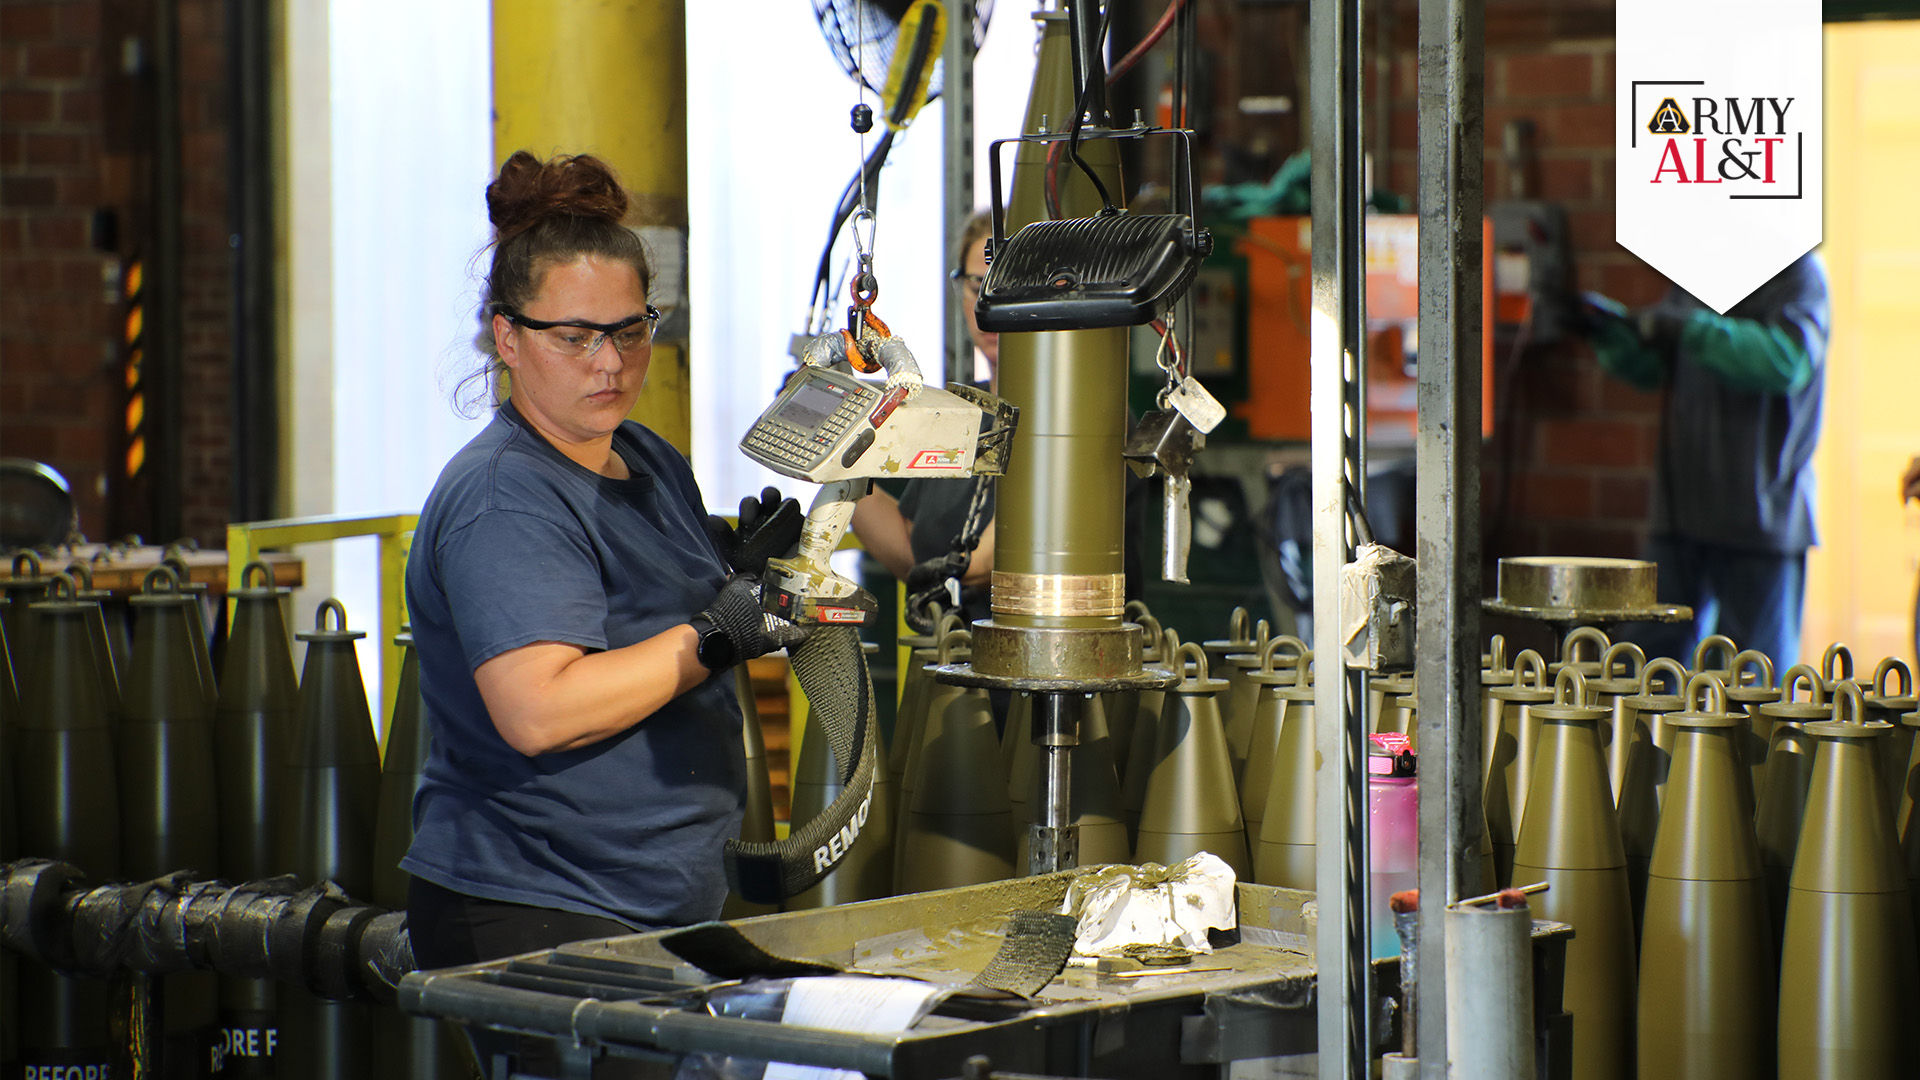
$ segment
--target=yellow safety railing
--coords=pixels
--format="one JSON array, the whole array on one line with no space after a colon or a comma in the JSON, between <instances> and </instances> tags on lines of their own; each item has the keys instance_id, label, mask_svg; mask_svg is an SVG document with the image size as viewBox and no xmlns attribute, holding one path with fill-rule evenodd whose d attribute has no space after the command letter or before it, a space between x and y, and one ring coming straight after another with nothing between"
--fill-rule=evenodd
<instances>
[{"instance_id":1,"label":"yellow safety railing","mask_svg":"<svg viewBox=\"0 0 1920 1080\"><path fill-rule=\"evenodd\" d=\"M229 524L227 536L229 593L242 587L243 569L265 549L367 536L378 538L377 581L380 602L375 634L381 650L381 689L375 717L376 730L383 734L396 699L401 651L392 641L406 621L404 573L412 537L419 515L414 512L359 517L321 516ZM296 612L293 630L307 629Z\"/></svg>"}]
</instances>

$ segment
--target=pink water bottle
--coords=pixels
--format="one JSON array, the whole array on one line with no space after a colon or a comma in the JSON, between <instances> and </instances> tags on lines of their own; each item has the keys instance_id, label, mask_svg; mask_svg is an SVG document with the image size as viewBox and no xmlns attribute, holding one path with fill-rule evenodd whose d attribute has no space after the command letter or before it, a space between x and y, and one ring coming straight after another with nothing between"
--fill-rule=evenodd
<instances>
[{"instance_id":1,"label":"pink water bottle","mask_svg":"<svg viewBox=\"0 0 1920 1080\"><path fill-rule=\"evenodd\" d=\"M1369 776L1369 891L1368 904L1372 958L1377 959L1397 957L1401 949L1389 903L1393 893L1418 888L1418 795L1415 754L1410 749L1408 736L1397 731L1369 735L1372 744L1367 761Z\"/></svg>"}]
</instances>

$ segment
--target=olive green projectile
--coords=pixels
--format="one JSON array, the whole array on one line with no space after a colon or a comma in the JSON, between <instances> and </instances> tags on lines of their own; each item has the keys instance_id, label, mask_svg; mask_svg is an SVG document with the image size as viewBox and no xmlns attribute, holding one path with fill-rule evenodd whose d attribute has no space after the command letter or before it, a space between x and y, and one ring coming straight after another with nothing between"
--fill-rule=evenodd
<instances>
[{"instance_id":1,"label":"olive green projectile","mask_svg":"<svg viewBox=\"0 0 1920 1080\"><path fill-rule=\"evenodd\" d=\"M181 610L194 601L179 592L177 579L170 569L161 566L147 573L141 593L130 600L135 620L134 647L123 696L123 719L117 735L117 763L121 794L122 872L134 879L148 879L184 869L202 877L214 877L220 871L217 794L212 725Z\"/></svg>"},{"instance_id":2,"label":"olive green projectile","mask_svg":"<svg viewBox=\"0 0 1920 1080\"><path fill-rule=\"evenodd\" d=\"M10 600L0 595L0 865L17 858L17 843L15 834L11 727L18 703L6 633ZM0 949L0 1061L14 1061L17 1044L16 1020L17 984L16 959L10 952Z\"/></svg>"},{"instance_id":3,"label":"olive green projectile","mask_svg":"<svg viewBox=\"0 0 1920 1080\"><path fill-rule=\"evenodd\" d=\"M1312 890L1315 878L1316 812L1315 788L1318 757L1314 742L1315 705L1311 655L1302 651L1293 659L1294 684L1262 689L1276 697L1285 714L1278 725L1257 819L1249 826L1254 880L1261 884Z\"/></svg>"},{"instance_id":4,"label":"olive green projectile","mask_svg":"<svg viewBox=\"0 0 1920 1080\"><path fill-rule=\"evenodd\" d=\"M377 1008L369 1010L372 1053L370 1077L374 1080L468 1080L477 1075L461 1028L451 1022L413 1016L397 1008Z\"/></svg>"},{"instance_id":5,"label":"olive green projectile","mask_svg":"<svg viewBox=\"0 0 1920 1080\"><path fill-rule=\"evenodd\" d=\"M1485 687L1487 708L1482 717L1488 725L1483 733L1486 774L1483 798L1496 867L1496 877L1502 884L1508 882L1532 776L1537 726L1529 717L1532 705L1552 703L1553 692L1546 678L1544 660L1534 650L1523 650L1514 660L1510 684Z\"/></svg>"},{"instance_id":6,"label":"olive green projectile","mask_svg":"<svg viewBox=\"0 0 1920 1080\"><path fill-rule=\"evenodd\" d=\"M1770 729L1770 742L1764 783L1756 813L1756 833L1760 849L1777 952L1785 933L1785 912L1806 804L1812 781L1815 752L1814 738L1806 732L1806 724L1830 720L1834 710L1826 702L1825 686L1818 672L1806 665L1795 665L1781 674L1782 701L1758 707ZM1799 685L1807 686L1808 701L1794 701L1793 694Z\"/></svg>"},{"instance_id":7,"label":"olive green projectile","mask_svg":"<svg viewBox=\"0 0 1920 1080\"><path fill-rule=\"evenodd\" d=\"M297 987L287 986L282 994L279 1009L279 1045L274 1055L274 1076L279 1080L357 1080L372 1074L375 1058L391 1051L385 1046L376 1054L372 1042L372 1007L362 1002L322 1000Z\"/></svg>"},{"instance_id":8,"label":"olive green projectile","mask_svg":"<svg viewBox=\"0 0 1920 1080\"><path fill-rule=\"evenodd\" d=\"M0 822L0 864L16 858L17 847L11 763L12 759L13 726L16 722L20 706L13 662L8 644L5 613L12 601L0 596L0 782Z\"/></svg>"},{"instance_id":9,"label":"olive green projectile","mask_svg":"<svg viewBox=\"0 0 1920 1080\"><path fill-rule=\"evenodd\" d=\"M214 715L214 739L222 878L235 883L261 880L285 869L274 856L280 825L280 791L299 694L281 603L292 589L275 586L271 566L256 560L243 567L241 588L229 591L233 609ZM273 1025L274 983L228 976L220 981L225 1026L245 1030Z\"/></svg>"},{"instance_id":10,"label":"olive green projectile","mask_svg":"<svg viewBox=\"0 0 1920 1080\"><path fill-rule=\"evenodd\" d=\"M430 745L430 732L424 718L419 678L419 664L412 634L404 629L393 641L402 650L393 710L386 731L386 744L383 750L375 824L371 902L394 911L407 908L411 875L399 867L413 840L412 805Z\"/></svg>"},{"instance_id":11,"label":"olive green projectile","mask_svg":"<svg viewBox=\"0 0 1920 1080\"><path fill-rule=\"evenodd\" d=\"M75 600L96 603L100 609L88 618L93 627L96 650L96 661L108 678L109 700L113 703L116 722L120 714L122 685L127 675L130 660L131 644L128 630L126 606L115 600L112 591L94 588L91 566L75 560L64 571L76 581Z\"/></svg>"},{"instance_id":12,"label":"olive green projectile","mask_svg":"<svg viewBox=\"0 0 1920 1080\"><path fill-rule=\"evenodd\" d=\"M1731 678L1726 687L1726 699L1731 708L1745 715L1745 723L1733 734L1746 774L1741 796L1753 813L1757 814L1759 793L1764 783L1765 767L1771 724L1760 715L1760 706L1780 701L1781 692L1774 680L1774 670L1771 660L1758 650L1744 650L1733 658L1730 668Z\"/></svg>"},{"instance_id":13,"label":"olive green projectile","mask_svg":"<svg viewBox=\"0 0 1920 1080\"><path fill-rule=\"evenodd\" d=\"M895 831L899 816L896 806L896 786L883 770L876 770L866 823L840 863L816 885L787 902L790 910L817 908L886 897L893 894L895 877ZM799 824L815 818L843 792L841 765L816 713L810 712L793 776L790 820Z\"/></svg>"},{"instance_id":14,"label":"olive green projectile","mask_svg":"<svg viewBox=\"0 0 1920 1080\"><path fill-rule=\"evenodd\" d=\"M909 893L1003 880L1014 875L1011 814L1006 796L1006 775L1001 763L991 707L983 692L941 685L935 690L910 763L910 805L899 853L899 892ZM942 645L943 655L951 655L949 642L964 632L954 631Z\"/></svg>"},{"instance_id":15,"label":"olive green projectile","mask_svg":"<svg viewBox=\"0 0 1920 1080\"><path fill-rule=\"evenodd\" d=\"M217 794L211 712L205 699L182 608L195 602L181 593L175 573L163 565L148 572L141 593L129 599L136 626L129 668L122 682L122 713L116 737L122 816L122 873L137 881L185 870L199 877L213 877L219 870ZM181 972L160 979L164 1029L169 1038L184 1038L215 1025L218 1009L218 978L210 972Z\"/></svg>"},{"instance_id":16,"label":"olive green projectile","mask_svg":"<svg viewBox=\"0 0 1920 1080\"><path fill-rule=\"evenodd\" d=\"M1228 688L1226 680L1209 678L1206 652L1191 642L1179 648L1175 661L1191 661L1192 672L1166 694L1155 757L1159 759L1148 779L1134 854L1136 862L1152 862L1170 866L1205 850L1225 861L1241 879L1251 875L1251 866L1218 701Z\"/></svg>"},{"instance_id":17,"label":"olive green projectile","mask_svg":"<svg viewBox=\"0 0 1920 1080\"><path fill-rule=\"evenodd\" d=\"M1071 824L1077 827L1078 865L1082 867L1129 862L1131 849L1122 816L1119 782L1112 760L1112 741L1099 695L1091 696L1082 710L1077 743L1069 751ZM1033 767L1028 770L1020 791L1025 819L1016 811L1017 830L1014 865L1018 875L1028 872L1032 825L1038 821L1044 767L1039 747L1033 747ZM1030 726L1026 738L1032 747Z\"/></svg>"},{"instance_id":18,"label":"olive green projectile","mask_svg":"<svg viewBox=\"0 0 1920 1080\"><path fill-rule=\"evenodd\" d=\"M1258 666L1247 673L1249 680L1257 689L1253 730L1250 738L1246 771L1239 783L1242 816L1247 834L1250 854L1257 860L1257 846L1281 731L1291 702L1284 692L1299 689L1304 681L1309 692L1311 687L1304 658L1311 659L1302 641L1288 634L1271 639L1258 655ZM1288 650L1285 659L1278 654L1281 649Z\"/></svg>"},{"instance_id":19,"label":"olive green projectile","mask_svg":"<svg viewBox=\"0 0 1920 1080\"><path fill-rule=\"evenodd\" d=\"M1490 693L1492 688L1512 685L1516 674L1506 660L1506 642L1502 635L1492 635L1481 672L1482 777L1483 811L1486 818L1488 843L1495 854L1492 863L1497 884L1505 886L1510 868L1514 833L1500 735L1505 704ZM1496 823L1500 827L1496 838Z\"/></svg>"},{"instance_id":20,"label":"olive green projectile","mask_svg":"<svg viewBox=\"0 0 1920 1080\"><path fill-rule=\"evenodd\" d=\"M328 598L317 607L315 629L295 635L307 645L288 756L281 770L281 840L275 854L282 867L305 883L332 880L354 898L369 898L372 888L373 842L380 787L380 754L353 642L366 634L348 629L345 610L338 600ZM300 988L285 986L275 995L282 1042L276 1056L276 1076L296 1080L341 1080L370 1073L371 1014L366 1004L320 1000Z\"/></svg>"},{"instance_id":21,"label":"olive green projectile","mask_svg":"<svg viewBox=\"0 0 1920 1080\"><path fill-rule=\"evenodd\" d=\"M1117 775L1124 779L1127 760L1130 754L1134 728L1140 709L1140 692L1136 690L1110 692L1104 696L1108 727ZM1157 662L1161 626L1141 601L1129 601L1124 616L1143 638L1142 656L1143 664L1150 665Z\"/></svg>"},{"instance_id":22,"label":"olive green projectile","mask_svg":"<svg viewBox=\"0 0 1920 1080\"><path fill-rule=\"evenodd\" d=\"M1141 691L1126 768L1122 775L1122 804L1130 836L1137 842L1139 820L1145 802L1148 780L1158 762L1159 733L1168 695L1162 688ZM1159 649L1152 662L1171 665L1180 648L1179 634L1172 628L1163 628L1157 639Z\"/></svg>"},{"instance_id":23,"label":"olive green projectile","mask_svg":"<svg viewBox=\"0 0 1920 1080\"><path fill-rule=\"evenodd\" d=\"M1703 638L1695 647L1691 666L1687 671L1688 676L1704 673L1716 676L1723 686L1731 684L1733 680L1732 673L1736 658L1740 651L1739 646L1728 635L1714 634ZM1709 661L1717 654L1721 662L1718 666L1712 666Z\"/></svg>"},{"instance_id":24,"label":"olive green projectile","mask_svg":"<svg viewBox=\"0 0 1920 1080\"><path fill-rule=\"evenodd\" d=\"M90 614L98 604L76 601L73 578L55 574L45 600L27 605L28 627L19 635L31 643L30 657L18 670L21 706L13 732L11 785L16 800L17 844L19 852L74 864L94 883L121 878L119 789L104 673L98 670ZM63 976L40 964L25 964L18 973L18 1048L21 1061L36 1060L36 1054L61 1051L102 1052L108 1045L106 985L101 980Z\"/></svg>"},{"instance_id":25,"label":"olive green projectile","mask_svg":"<svg viewBox=\"0 0 1920 1080\"><path fill-rule=\"evenodd\" d=\"M1686 709L1663 717L1673 734L1671 775L1652 860L1641 935L1638 1010L1639 1080L1741 1080L1770 1074L1775 1040L1772 1019L1776 990L1771 933L1762 868L1751 816L1740 803L1747 773L1736 741L1748 731L1745 709L1731 708L1715 675L1697 673L1688 680Z\"/></svg>"},{"instance_id":26,"label":"olive green projectile","mask_svg":"<svg viewBox=\"0 0 1920 1080\"><path fill-rule=\"evenodd\" d=\"M180 591L194 600L193 606L182 610L191 632L191 642L205 697L210 710L217 707L218 689L209 649L206 616L209 587L206 583L192 583L190 569L185 560L170 548L168 556L161 563L173 569L180 583Z\"/></svg>"},{"instance_id":27,"label":"olive green projectile","mask_svg":"<svg viewBox=\"0 0 1920 1080\"><path fill-rule=\"evenodd\" d=\"M886 769L889 780L897 791L902 789L906 776L911 747L919 725L925 718L927 700L934 684L925 671L926 665L938 663L938 645L949 633L962 627L962 621L957 614L949 613L942 616L933 635L902 638L902 646L909 646L893 731L893 740L888 750Z\"/></svg>"},{"instance_id":28,"label":"olive green projectile","mask_svg":"<svg viewBox=\"0 0 1920 1080\"><path fill-rule=\"evenodd\" d=\"M1825 691L1829 698L1833 698L1835 688L1838 682L1852 679L1854 674L1854 664L1850 648L1843 643L1833 642L1824 650L1819 671Z\"/></svg>"},{"instance_id":29,"label":"olive green projectile","mask_svg":"<svg viewBox=\"0 0 1920 1080\"><path fill-rule=\"evenodd\" d=\"M1920 795L1920 740L1914 740L1915 744L1910 751L1907 766L1902 776L1899 793L1899 809L1896 816L1896 826L1903 843L1913 830L1915 801ZM1900 715L1899 725L1907 731L1911 741L1916 729L1920 729L1920 710ZM1920 923L1916 930L1920 933Z\"/></svg>"},{"instance_id":30,"label":"olive green projectile","mask_svg":"<svg viewBox=\"0 0 1920 1080\"><path fill-rule=\"evenodd\" d=\"M1030 693L1016 693L1011 696L1001 740L1001 759L1008 776L1008 796L1016 843L1025 835L1027 825L1032 821L1032 810L1028 803L1029 778L1038 768L1035 751L1031 741L1034 698Z\"/></svg>"},{"instance_id":31,"label":"olive green projectile","mask_svg":"<svg viewBox=\"0 0 1920 1080\"><path fill-rule=\"evenodd\" d=\"M1625 851L1634 927L1640 927L1650 865L1671 765L1671 730L1662 722L1665 715L1682 710L1687 672L1677 661L1662 657L1643 665L1639 692L1621 699L1622 713L1630 715L1633 728L1626 769L1617 805L1618 826ZM1655 680L1663 674L1671 680L1672 693L1654 693Z\"/></svg>"},{"instance_id":32,"label":"olive green projectile","mask_svg":"<svg viewBox=\"0 0 1920 1080\"><path fill-rule=\"evenodd\" d=\"M999 338L999 394L1020 410L1008 471L996 483L995 571L1016 575L1121 575L1124 569L1125 467L1119 455L1126 437L1128 332L1123 327L1041 333L1007 333ZM1092 216L1104 205L1081 169L1057 170L1052 148L1035 142L1017 146L1005 234L1012 237L1022 226L1046 217ZM1023 121L1023 131L1065 130L1080 95L1073 76L1070 29L1064 11L1040 16L1041 34L1033 84ZM1061 627L1118 628L1119 617L1015 614L994 610L995 626L1022 628ZM1080 155L1116 197L1121 197L1118 144L1112 139L1082 141Z\"/></svg>"},{"instance_id":33,"label":"olive green projectile","mask_svg":"<svg viewBox=\"0 0 1920 1080\"><path fill-rule=\"evenodd\" d=\"M1124 775L1125 764L1140 703L1140 693L1136 690L1106 692L1102 695L1104 711L1108 721L1108 729L1117 775Z\"/></svg>"},{"instance_id":34,"label":"olive green projectile","mask_svg":"<svg viewBox=\"0 0 1920 1080\"><path fill-rule=\"evenodd\" d=\"M1906 872L1908 894L1917 937L1920 937L1920 830L1914 827L1912 811L1915 787L1920 784L1920 776L1916 776L1915 769L1920 767L1910 760L1901 798L1902 810L1897 830ZM1920 729L1920 711L1905 713L1900 718L1900 724L1911 736L1915 729ZM1916 743L1911 753L1920 757L1920 743Z\"/></svg>"},{"instance_id":35,"label":"olive green projectile","mask_svg":"<svg viewBox=\"0 0 1920 1080\"><path fill-rule=\"evenodd\" d=\"M1250 613L1244 606L1236 606L1229 615L1227 637L1209 640L1199 643L1205 654L1211 669L1222 669L1227 655L1251 653L1255 650L1257 643L1253 633L1253 625Z\"/></svg>"},{"instance_id":36,"label":"olive green projectile","mask_svg":"<svg viewBox=\"0 0 1920 1080\"><path fill-rule=\"evenodd\" d=\"M1912 1076L1913 1062L1909 1025L1919 1004L1913 919L1896 841L1887 816L1873 744L1889 731L1883 722L1861 722L1865 707L1857 686L1839 682L1834 721L1809 723L1805 730L1816 741L1815 762L1787 908L1779 1006L1779 1067L1781 1076L1860 1080Z\"/></svg>"},{"instance_id":37,"label":"olive green projectile","mask_svg":"<svg viewBox=\"0 0 1920 1080\"><path fill-rule=\"evenodd\" d=\"M1599 737L1599 723L1608 711L1585 704L1585 679L1568 668L1557 677L1555 702L1530 707L1530 714L1540 726L1527 811L1517 841L1512 881L1517 886L1545 880L1551 889L1531 899L1538 917L1572 924L1576 935L1567 950L1564 1004L1574 1016L1573 1080L1614 1080L1631 1076L1634 1057L1634 930L1627 888L1626 862Z\"/></svg>"},{"instance_id":38,"label":"olive green projectile","mask_svg":"<svg viewBox=\"0 0 1920 1080\"><path fill-rule=\"evenodd\" d=\"M747 788L740 835L742 841L765 843L775 840L771 784L764 738L751 681L745 663L734 665L731 674L742 715L742 735ZM753 904L730 892L723 906L722 919L736 919L774 913L781 909L776 905Z\"/></svg>"},{"instance_id":39,"label":"olive green projectile","mask_svg":"<svg viewBox=\"0 0 1920 1080\"><path fill-rule=\"evenodd\" d=\"M1414 720L1410 710L1400 705L1400 700L1415 694L1415 682L1412 673L1406 673L1369 680L1369 702L1371 730L1376 733L1391 733L1410 734Z\"/></svg>"},{"instance_id":40,"label":"olive green projectile","mask_svg":"<svg viewBox=\"0 0 1920 1080\"><path fill-rule=\"evenodd\" d=\"M73 863L94 880L112 880L121 874L119 791L104 676L98 669L90 617L98 605L71 599L76 591L72 578L56 574L47 600L29 605L35 622L27 636L37 651L20 672L22 703L14 730L14 782L20 851Z\"/></svg>"},{"instance_id":41,"label":"olive green projectile","mask_svg":"<svg viewBox=\"0 0 1920 1080\"><path fill-rule=\"evenodd\" d=\"M752 683L745 664L738 664L732 670L736 696L743 716L743 749L747 770L747 794L740 839L748 842L769 843L775 840L774 816L765 742Z\"/></svg>"},{"instance_id":42,"label":"olive green projectile","mask_svg":"<svg viewBox=\"0 0 1920 1080\"><path fill-rule=\"evenodd\" d=\"M1605 674L1605 654L1614 644L1603 631L1594 626L1583 626L1570 629L1561 643L1560 658L1547 666L1549 679L1556 678L1562 668L1572 667L1590 681Z\"/></svg>"},{"instance_id":43,"label":"olive green projectile","mask_svg":"<svg viewBox=\"0 0 1920 1080\"><path fill-rule=\"evenodd\" d=\"M1905 783L1907 762L1912 748L1912 730L1898 723L1900 716L1920 706L1920 701L1914 694L1912 670L1902 659L1885 656L1876 667L1870 692L1865 695L1866 718L1890 724L1889 735L1875 743L1876 755L1881 763L1884 778L1883 791L1887 795L1889 813L1897 816ZM1891 693L1888 677L1891 673L1899 675L1899 693Z\"/></svg>"},{"instance_id":44,"label":"olive green projectile","mask_svg":"<svg viewBox=\"0 0 1920 1080\"><path fill-rule=\"evenodd\" d=\"M286 760L299 694L281 602L292 590L275 586L271 566L255 560L242 570L242 587L229 593L234 609L214 719L221 827L222 877L235 882L256 881L283 870L271 854L278 835L279 808L276 793Z\"/></svg>"},{"instance_id":45,"label":"olive green projectile","mask_svg":"<svg viewBox=\"0 0 1920 1080\"><path fill-rule=\"evenodd\" d=\"M372 844L379 792L379 753L354 643L366 633L348 629L344 607L333 598L319 604L315 629L296 635L307 647L293 732L282 774L281 841L275 853L283 871L295 874L304 883L332 880L355 899L372 895ZM333 627L327 626L330 612L335 618Z\"/></svg>"},{"instance_id":46,"label":"olive green projectile","mask_svg":"<svg viewBox=\"0 0 1920 1080\"><path fill-rule=\"evenodd\" d=\"M925 667L970 661L971 632L963 629L949 629L942 632L938 646L921 662L917 655L914 661L922 667L922 696L909 719L911 740L904 749L902 782L897 786L900 805L897 810L894 837L894 892L905 892L901 875L905 866L905 847L913 797L925 741L925 730L930 717L944 710L961 697L985 698L983 693L935 680ZM1009 852L1011 848L1011 827L1009 823Z\"/></svg>"},{"instance_id":47,"label":"olive green projectile","mask_svg":"<svg viewBox=\"0 0 1920 1080\"><path fill-rule=\"evenodd\" d=\"M1228 682L1228 690L1220 699L1220 709L1236 786L1244 777L1249 744L1252 737L1253 707L1258 697L1258 687L1247 678L1247 673L1259 666L1258 653L1271 637L1268 622L1263 619L1258 621L1252 645L1244 651L1231 651L1216 659L1209 653L1210 669Z\"/></svg>"},{"instance_id":48,"label":"olive green projectile","mask_svg":"<svg viewBox=\"0 0 1920 1080\"><path fill-rule=\"evenodd\" d=\"M32 634L34 621L30 606L47 598L53 578L45 574L37 554L30 550L20 550L12 558L11 577L0 582L0 593L10 602L0 610L0 619L5 621L5 631L12 653L17 677L25 678L24 666L33 654Z\"/></svg>"},{"instance_id":49,"label":"olive green projectile","mask_svg":"<svg viewBox=\"0 0 1920 1080\"><path fill-rule=\"evenodd\" d=\"M1610 718L1603 722L1603 742L1606 748L1610 783L1616 803L1620 800L1627 767L1634 741L1646 739L1645 724L1637 724L1637 713L1625 704L1625 699L1638 693L1641 676L1647 660L1641 647L1631 642L1619 642L1609 647L1602 659L1602 674L1588 680L1589 691L1594 695L1595 704L1610 710Z\"/></svg>"}]
</instances>

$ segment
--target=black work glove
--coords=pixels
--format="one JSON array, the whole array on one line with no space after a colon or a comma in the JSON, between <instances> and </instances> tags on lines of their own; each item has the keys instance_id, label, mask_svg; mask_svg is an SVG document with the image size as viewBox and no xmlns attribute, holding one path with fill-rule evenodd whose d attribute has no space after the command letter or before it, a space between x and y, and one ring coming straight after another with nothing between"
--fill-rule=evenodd
<instances>
[{"instance_id":1,"label":"black work glove","mask_svg":"<svg viewBox=\"0 0 1920 1080\"><path fill-rule=\"evenodd\" d=\"M955 592L950 591L949 582L959 580L971 560L970 552L950 551L945 554L919 563L911 568L905 582L908 597L906 619L910 627L922 633L931 632L943 612L957 603Z\"/></svg>"},{"instance_id":2,"label":"black work glove","mask_svg":"<svg viewBox=\"0 0 1920 1080\"><path fill-rule=\"evenodd\" d=\"M762 583L754 574L736 573L729 578L706 608L690 620L700 637L699 660L710 670L718 671L778 649L798 644L817 628L800 626L765 611L762 605Z\"/></svg>"},{"instance_id":3,"label":"black work glove","mask_svg":"<svg viewBox=\"0 0 1920 1080\"><path fill-rule=\"evenodd\" d=\"M1675 359L1682 331L1691 317L1691 312L1678 310L1666 304L1658 304L1635 311L1632 320L1636 331L1644 343L1658 356L1670 363Z\"/></svg>"},{"instance_id":4,"label":"black work glove","mask_svg":"<svg viewBox=\"0 0 1920 1080\"><path fill-rule=\"evenodd\" d=\"M706 531L733 571L756 575L764 573L769 558L789 556L797 549L804 517L797 500L783 497L775 487L765 487L759 498L748 497L741 500L737 527L716 514L707 518Z\"/></svg>"},{"instance_id":5,"label":"black work glove","mask_svg":"<svg viewBox=\"0 0 1920 1080\"><path fill-rule=\"evenodd\" d=\"M905 583L909 594L920 593L932 588L943 587L947 580L961 577L970 563L971 555L966 552L951 551L943 555L918 563L910 569Z\"/></svg>"},{"instance_id":6,"label":"black work glove","mask_svg":"<svg viewBox=\"0 0 1920 1080\"><path fill-rule=\"evenodd\" d=\"M1570 328L1579 336L1592 340L1610 333L1634 332L1629 309L1618 301L1597 292L1584 292L1577 298L1571 309Z\"/></svg>"}]
</instances>

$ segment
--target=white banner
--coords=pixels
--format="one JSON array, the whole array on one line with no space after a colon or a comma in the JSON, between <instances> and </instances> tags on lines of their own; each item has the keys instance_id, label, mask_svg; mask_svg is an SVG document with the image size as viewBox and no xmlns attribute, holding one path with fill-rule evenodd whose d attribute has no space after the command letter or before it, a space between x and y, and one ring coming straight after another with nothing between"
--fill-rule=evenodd
<instances>
[{"instance_id":1,"label":"white banner","mask_svg":"<svg viewBox=\"0 0 1920 1080\"><path fill-rule=\"evenodd\" d=\"M1616 241L1722 314L1822 239L1822 16L1820 0L1617 0L1616 123Z\"/></svg>"}]
</instances>

